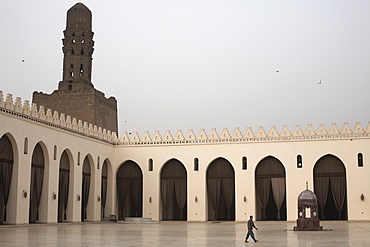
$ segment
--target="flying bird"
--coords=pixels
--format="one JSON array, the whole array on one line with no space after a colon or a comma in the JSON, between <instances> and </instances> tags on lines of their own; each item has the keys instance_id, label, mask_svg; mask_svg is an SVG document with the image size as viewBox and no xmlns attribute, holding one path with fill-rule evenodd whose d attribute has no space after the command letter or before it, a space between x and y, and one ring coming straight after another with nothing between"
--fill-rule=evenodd
<instances>
[{"instance_id":1,"label":"flying bird","mask_svg":"<svg viewBox=\"0 0 370 247\"><path fill-rule=\"evenodd\" d=\"M316 84L321 84L321 78L320 81Z\"/></svg>"},{"instance_id":2,"label":"flying bird","mask_svg":"<svg viewBox=\"0 0 370 247\"><path fill-rule=\"evenodd\" d=\"M277 69L276 73L280 72L278 71Z\"/></svg>"},{"instance_id":3,"label":"flying bird","mask_svg":"<svg viewBox=\"0 0 370 247\"><path fill-rule=\"evenodd\" d=\"M25 62L25 59L24 59L20 62Z\"/></svg>"}]
</instances>

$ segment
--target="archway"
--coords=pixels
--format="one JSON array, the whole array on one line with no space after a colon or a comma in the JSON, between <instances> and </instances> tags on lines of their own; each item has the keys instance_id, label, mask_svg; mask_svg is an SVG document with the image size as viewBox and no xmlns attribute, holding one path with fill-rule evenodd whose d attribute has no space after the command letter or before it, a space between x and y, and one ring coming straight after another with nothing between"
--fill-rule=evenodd
<instances>
[{"instance_id":1,"label":"archway","mask_svg":"<svg viewBox=\"0 0 370 247\"><path fill-rule=\"evenodd\" d=\"M331 155L325 155L319 159L316 163L314 167L314 189L316 196L317 194L319 209L319 218L322 220L347 220L347 199L346 176L346 169L343 163L340 159L335 156Z\"/></svg>"},{"instance_id":2,"label":"archway","mask_svg":"<svg viewBox=\"0 0 370 247\"><path fill-rule=\"evenodd\" d=\"M282 163L274 157L270 156L265 158L259 162L256 168L255 174L256 202L257 216L257 220L286 220L287 215L286 210L286 184L285 169Z\"/></svg>"},{"instance_id":3,"label":"archway","mask_svg":"<svg viewBox=\"0 0 370 247\"><path fill-rule=\"evenodd\" d=\"M62 155L61 156L59 167L59 178L58 199L58 222L62 222L67 219L67 209L69 192L70 170L70 163L68 155L66 151L63 151Z\"/></svg>"},{"instance_id":4,"label":"archway","mask_svg":"<svg viewBox=\"0 0 370 247\"><path fill-rule=\"evenodd\" d=\"M118 205L118 219L123 219L126 217L142 217L142 187L143 179L142 172L139 166L135 162L131 161L127 161L122 164L117 173L117 183Z\"/></svg>"},{"instance_id":5,"label":"archway","mask_svg":"<svg viewBox=\"0 0 370 247\"><path fill-rule=\"evenodd\" d=\"M187 201L187 173L185 168L183 164L179 161L175 159L170 159L163 167L161 173L161 187L162 209L162 220L187 220L187 209L186 205Z\"/></svg>"},{"instance_id":6,"label":"archway","mask_svg":"<svg viewBox=\"0 0 370 247\"><path fill-rule=\"evenodd\" d=\"M105 215L105 209L107 197L108 176L108 167L106 159L103 163L102 170L101 187L101 219L104 219Z\"/></svg>"},{"instance_id":7,"label":"archway","mask_svg":"<svg viewBox=\"0 0 370 247\"><path fill-rule=\"evenodd\" d=\"M11 143L9 139L6 135L3 135L0 140L0 224L4 224L7 220L7 202L8 202L10 186L12 178L14 158L13 149Z\"/></svg>"},{"instance_id":8,"label":"archway","mask_svg":"<svg viewBox=\"0 0 370 247\"><path fill-rule=\"evenodd\" d=\"M40 144L38 143L35 147L32 155L31 172L30 193L29 216L29 223L36 223L39 219L39 208L40 204L43 185L44 172L45 162L44 157L44 153Z\"/></svg>"},{"instance_id":9,"label":"archway","mask_svg":"<svg viewBox=\"0 0 370 247\"><path fill-rule=\"evenodd\" d=\"M233 168L230 162L223 158L218 158L211 163L207 169L206 177L207 179L208 210L208 220L224 220L235 221L235 173Z\"/></svg>"},{"instance_id":10,"label":"archway","mask_svg":"<svg viewBox=\"0 0 370 247\"><path fill-rule=\"evenodd\" d=\"M84 219L87 219L87 209L89 198L90 189L91 175L91 167L90 162L88 158L88 156L87 155L84 159L83 164L82 183L82 193L81 215L81 220L82 222L86 220Z\"/></svg>"}]
</instances>

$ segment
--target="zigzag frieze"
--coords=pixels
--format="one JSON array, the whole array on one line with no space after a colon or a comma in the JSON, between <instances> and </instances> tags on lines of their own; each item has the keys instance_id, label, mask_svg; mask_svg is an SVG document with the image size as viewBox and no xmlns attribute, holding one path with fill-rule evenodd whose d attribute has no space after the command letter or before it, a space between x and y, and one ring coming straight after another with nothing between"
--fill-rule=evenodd
<instances>
[{"instance_id":1,"label":"zigzag frieze","mask_svg":"<svg viewBox=\"0 0 370 247\"><path fill-rule=\"evenodd\" d=\"M7 94L4 102L3 93L0 89L0 111L18 117L22 118L42 124L57 128L62 129L69 132L81 135L102 141L112 144L118 144L118 139L116 133L102 128L92 124L87 123L62 113L54 112L50 109L46 109L46 113L43 105L38 107L34 102L31 106L28 100L25 100L22 105L21 97L17 97L13 100L13 94Z\"/></svg>"},{"instance_id":2,"label":"zigzag frieze","mask_svg":"<svg viewBox=\"0 0 370 247\"><path fill-rule=\"evenodd\" d=\"M216 129L212 129L208 134L201 128L197 135L191 128L187 133L179 130L173 135L168 129L162 136L159 131L155 131L152 136L147 130L141 135L136 131L131 134L124 132L121 138L118 138L116 133L88 123L50 109L45 110L43 106L38 107L33 102L32 106L26 99L22 104L21 98L17 97L14 101L12 94L8 94L4 100L2 91L0 89L0 111L14 116L19 117L74 133L117 145L133 146L152 145L178 145L201 144L233 143L248 142L269 142L292 141L306 141L315 140L338 139L370 138L370 121L365 129L358 121L352 129L348 123L344 123L340 130L334 122L327 130L322 123L316 130L310 123L305 130L298 125L291 132L285 124L279 132L274 125L266 132L263 127L259 127L257 131L253 132L252 128L248 127L243 131L236 127L232 133L225 127L219 134Z\"/></svg>"}]
</instances>

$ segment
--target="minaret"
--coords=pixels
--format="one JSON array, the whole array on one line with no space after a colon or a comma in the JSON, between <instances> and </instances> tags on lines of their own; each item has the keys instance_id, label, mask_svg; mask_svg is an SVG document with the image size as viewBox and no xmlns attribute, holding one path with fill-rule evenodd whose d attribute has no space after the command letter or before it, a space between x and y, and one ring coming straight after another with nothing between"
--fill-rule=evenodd
<instances>
[{"instance_id":1,"label":"minaret","mask_svg":"<svg viewBox=\"0 0 370 247\"><path fill-rule=\"evenodd\" d=\"M64 34L62 51L64 56L63 61L63 72L62 81L59 82L58 89L49 94L35 91L33 94L33 103L49 108L82 121L113 132L118 132L117 105L117 100L113 97L106 98L105 95L94 87L91 81L92 69L92 56L94 49L94 45L92 27L92 13L83 3L77 3L67 11L67 18L66 27Z\"/></svg>"},{"instance_id":2,"label":"minaret","mask_svg":"<svg viewBox=\"0 0 370 247\"><path fill-rule=\"evenodd\" d=\"M64 91L86 90L94 87L91 82L92 66L92 55L94 50L93 46L94 46L92 27L92 15L90 10L82 3L77 3L67 11L67 15L66 30L64 31L63 48L62 48L64 56L63 65L63 78L59 85L59 90Z\"/></svg>"}]
</instances>

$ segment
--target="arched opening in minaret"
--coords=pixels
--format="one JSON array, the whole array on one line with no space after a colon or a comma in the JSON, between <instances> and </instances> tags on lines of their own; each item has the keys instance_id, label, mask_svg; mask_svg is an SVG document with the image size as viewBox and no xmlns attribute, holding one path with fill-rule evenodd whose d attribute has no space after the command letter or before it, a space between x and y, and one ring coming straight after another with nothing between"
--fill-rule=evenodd
<instances>
[{"instance_id":1,"label":"arched opening in minaret","mask_svg":"<svg viewBox=\"0 0 370 247\"><path fill-rule=\"evenodd\" d=\"M84 50L82 48L81 52L81 55L84 55Z\"/></svg>"},{"instance_id":2,"label":"arched opening in minaret","mask_svg":"<svg viewBox=\"0 0 370 247\"><path fill-rule=\"evenodd\" d=\"M83 64L80 64L80 72L79 76L83 76Z\"/></svg>"}]
</instances>

